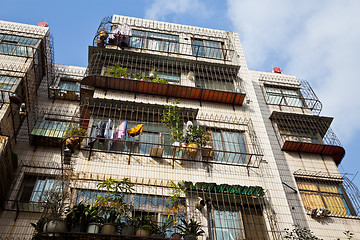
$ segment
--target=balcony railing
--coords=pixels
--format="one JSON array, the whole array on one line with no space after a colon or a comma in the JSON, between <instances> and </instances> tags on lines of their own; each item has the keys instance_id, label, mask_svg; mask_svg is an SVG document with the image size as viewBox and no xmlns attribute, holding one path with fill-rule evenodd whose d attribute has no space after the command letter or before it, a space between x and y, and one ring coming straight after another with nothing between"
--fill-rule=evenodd
<instances>
[{"instance_id":1,"label":"balcony railing","mask_svg":"<svg viewBox=\"0 0 360 240\"><path fill-rule=\"evenodd\" d=\"M277 127L280 138L279 139L283 151L293 151L313 153L328 155L332 156L338 166L345 155L345 151L335 134L330 127L333 118L326 117L322 117L311 115L294 114L281 112L273 112L270 118Z\"/></svg>"},{"instance_id":2,"label":"balcony railing","mask_svg":"<svg viewBox=\"0 0 360 240\"><path fill-rule=\"evenodd\" d=\"M225 103L236 105L242 105L245 95L242 89L241 81L237 76L239 67L220 67L216 65L203 65L196 63L174 61L167 59L151 58L140 55L121 55L108 51L104 51L93 54L87 70L87 76L81 81L81 91L86 93L89 89L100 88L117 90L136 93L141 93L165 96L169 97L193 99L195 100ZM153 80L149 77L152 71L160 72L165 79L157 79ZM179 84L172 83L171 79L167 81L166 76L178 76ZM117 72L113 73L115 67ZM183 76L185 72L188 76Z\"/></svg>"},{"instance_id":3,"label":"balcony railing","mask_svg":"<svg viewBox=\"0 0 360 240\"><path fill-rule=\"evenodd\" d=\"M272 105L292 107L307 109L311 110L314 114L319 115L322 109L322 104L316 95L307 81L301 80L299 86L295 87L288 87L273 85L264 84L263 89L263 93L267 104Z\"/></svg>"},{"instance_id":4,"label":"balcony railing","mask_svg":"<svg viewBox=\"0 0 360 240\"><path fill-rule=\"evenodd\" d=\"M234 48L228 39L223 36L224 35L214 36L212 37L217 40L209 42L214 44L202 44L198 40L211 41L207 35L198 35L191 32L194 39L184 38L186 39L179 39L180 32L176 31L172 32L166 31L159 32L160 29L153 28L149 28L149 26L131 26L131 23L123 23L133 28L136 31L130 36L119 36L120 40L109 40L110 36L112 39L113 35L112 31L122 24L112 22L110 18L104 18L99 27L93 40L93 46L97 46L101 48L107 47L109 48L118 47L124 50L147 53L158 53L176 57L181 56L185 56L195 60L206 59L210 59L219 60L225 64L234 64L233 61L236 56ZM101 40L100 35L104 31L108 34L107 38ZM139 34L135 32L139 30ZM187 34L191 33L183 32Z\"/></svg>"}]
</instances>

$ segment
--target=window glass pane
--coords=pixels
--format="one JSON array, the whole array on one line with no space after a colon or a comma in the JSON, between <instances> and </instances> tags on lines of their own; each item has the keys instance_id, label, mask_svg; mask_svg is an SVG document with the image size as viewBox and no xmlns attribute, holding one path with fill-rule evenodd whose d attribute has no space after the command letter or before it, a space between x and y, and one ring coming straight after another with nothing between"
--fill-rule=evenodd
<instances>
[{"instance_id":1,"label":"window glass pane","mask_svg":"<svg viewBox=\"0 0 360 240\"><path fill-rule=\"evenodd\" d=\"M32 50L30 47L22 46L18 45L15 50L13 54L15 55L26 56L31 56Z\"/></svg>"},{"instance_id":2,"label":"window glass pane","mask_svg":"<svg viewBox=\"0 0 360 240\"><path fill-rule=\"evenodd\" d=\"M80 83L78 82L71 81L61 80L59 84L59 88L62 90L72 91L76 91L79 92L80 90Z\"/></svg>"},{"instance_id":3,"label":"window glass pane","mask_svg":"<svg viewBox=\"0 0 360 240\"><path fill-rule=\"evenodd\" d=\"M305 208L310 211L315 208L319 209L322 208L326 208L330 210L331 214L344 215L351 215L350 210L339 187L335 185L314 183L298 182L297 184L300 191L301 197Z\"/></svg>"},{"instance_id":4,"label":"window glass pane","mask_svg":"<svg viewBox=\"0 0 360 240\"><path fill-rule=\"evenodd\" d=\"M229 91L234 91L234 85L233 81L227 81L212 79L206 79L196 78L195 81L195 86L198 87L208 89L218 90Z\"/></svg>"},{"instance_id":5,"label":"window glass pane","mask_svg":"<svg viewBox=\"0 0 360 240\"><path fill-rule=\"evenodd\" d=\"M212 136L214 145L214 149L218 151L215 151L215 157L217 161L224 161L234 163L247 163L248 159L246 155L240 153L247 153L246 145L243 133L239 132L219 131L221 132L212 131ZM219 151L225 151L227 152L217 152Z\"/></svg>"},{"instance_id":6,"label":"window glass pane","mask_svg":"<svg viewBox=\"0 0 360 240\"><path fill-rule=\"evenodd\" d=\"M205 53L203 41L196 40L192 40L192 45L193 55L196 56L203 56L204 58L205 54Z\"/></svg>"},{"instance_id":7,"label":"window glass pane","mask_svg":"<svg viewBox=\"0 0 360 240\"><path fill-rule=\"evenodd\" d=\"M69 123L65 122L58 121L52 120L44 120L41 119L37 120L33 129L31 133L32 135L45 136L50 137L61 138L63 135Z\"/></svg>"},{"instance_id":8,"label":"window glass pane","mask_svg":"<svg viewBox=\"0 0 360 240\"><path fill-rule=\"evenodd\" d=\"M221 240L229 240L244 239L244 233L239 230L244 229L242 226L242 221L241 216L239 211L232 210L230 206L216 206L210 213L210 217L212 221L210 221L210 225L212 230L213 236L212 234L212 239Z\"/></svg>"},{"instance_id":9,"label":"window glass pane","mask_svg":"<svg viewBox=\"0 0 360 240\"><path fill-rule=\"evenodd\" d=\"M180 83L180 74L172 73L160 72L156 75L158 75L158 77L165 80L169 83L177 84Z\"/></svg>"},{"instance_id":10,"label":"window glass pane","mask_svg":"<svg viewBox=\"0 0 360 240\"><path fill-rule=\"evenodd\" d=\"M209 41L204 41L205 50L206 54L207 57L212 58L222 59L221 47L219 42Z\"/></svg>"},{"instance_id":11,"label":"window glass pane","mask_svg":"<svg viewBox=\"0 0 360 240\"><path fill-rule=\"evenodd\" d=\"M0 46L0 53L8 54L12 54L16 46L12 44L1 43Z\"/></svg>"}]
</instances>

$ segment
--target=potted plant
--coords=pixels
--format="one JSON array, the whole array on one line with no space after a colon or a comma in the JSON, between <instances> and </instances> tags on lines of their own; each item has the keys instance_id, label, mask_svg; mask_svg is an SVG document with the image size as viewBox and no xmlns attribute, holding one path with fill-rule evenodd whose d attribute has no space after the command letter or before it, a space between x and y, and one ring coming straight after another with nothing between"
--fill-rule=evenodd
<instances>
[{"instance_id":1,"label":"potted plant","mask_svg":"<svg viewBox=\"0 0 360 240\"><path fill-rule=\"evenodd\" d=\"M68 230L70 230L74 232L79 232L98 233L100 229L100 222L101 224L103 219L100 215L100 210L98 207L90 205L84 205L82 201L81 202L75 205L70 209L67 210L66 217L66 221L68 226Z\"/></svg>"},{"instance_id":2,"label":"potted plant","mask_svg":"<svg viewBox=\"0 0 360 240\"><path fill-rule=\"evenodd\" d=\"M77 204L75 204L72 208L67 210L66 215L66 221L69 229L74 232L86 232L87 228L87 214L86 214L88 206L85 206L82 201Z\"/></svg>"},{"instance_id":3,"label":"potted plant","mask_svg":"<svg viewBox=\"0 0 360 240\"><path fill-rule=\"evenodd\" d=\"M172 189L171 194L170 192L170 196L168 199L169 204L175 208L178 208L179 202L180 204L180 199L181 195L185 190L185 186L183 182L181 181L177 183L175 183L172 181L169 182L170 186Z\"/></svg>"},{"instance_id":4,"label":"potted plant","mask_svg":"<svg viewBox=\"0 0 360 240\"><path fill-rule=\"evenodd\" d=\"M174 226L177 221L173 218L171 218L171 215L168 215L165 221L158 226L156 226L155 231L155 237L164 238L166 237L166 234L169 229Z\"/></svg>"},{"instance_id":5,"label":"potted plant","mask_svg":"<svg viewBox=\"0 0 360 240\"><path fill-rule=\"evenodd\" d=\"M43 228L43 232L49 232L53 233L62 232L66 232L66 223L63 218L63 214L65 211L64 201L66 198L66 194L64 188L63 190L57 189L51 189L47 194L46 201L42 204L43 210L42 214L46 220L46 221Z\"/></svg>"},{"instance_id":6,"label":"potted plant","mask_svg":"<svg viewBox=\"0 0 360 240\"><path fill-rule=\"evenodd\" d=\"M197 238L197 236L202 236L205 232L201 229L201 225L196 220L192 219L191 219L188 221L184 220L186 219L181 219L181 223L183 224L175 227L180 230L182 235L184 236L184 240L196 240Z\"/></svg>"},{"instance_id":7,"label":"potted plant","mask_svg":"<svg viewBox=\"0 0 360 240\"><path fill-rule=\"evenodd\" d=\"M197 155L199 147L204 146L206 145L209 140L209 136L205 135L205 129L201 126L194 125L185 131L185 133L184 140L187 145L187 150L188 154L192 157L194 157Z\"/></svg>"},{"instance_id":8,"label":"potted plant","mask_svg":"<svg viewBox=\"0 0 360 240\"><path fill-rule=\"evenodd\" d=\"M73 153L77 145L82 141L81 136L85 136L87 132L86 130L78 126L74 125L69 125L66 129L63 136L63 139L65 139L65 145L67 149L68 149Z\"/></svg>"},{"instance_id":9,"label":"potted plant","mask_svg":"<svg viewBox=\"0 0 360 240\"><path fill-rule=\"evenodd\" d=\"M44 217L41 217L36 223L32 223L30 224L34 227L35 233L35 234L42 233L44 229L44 226L47 221L48 220Z\"/></svg>"},{"instance_id":10,"label":"potted plant","mask_svg":"<svg viewBox=\"0 0 360 240\"><path fill-rule=\"evenodd\" d=\"M104 218L104 224L102 227L102 233L107 234L115 234L117 230L117 222L119 218L120 214L117 210L118 209L110 209L104 214L106 214Z\"/></svg>"},{"instance_id":11,"label":"potted plant","mask_svg":"<svg viewBox=\"0 0 360 240\"><path fill-rule=\"evenodd\" d=\"M92 205L90 205L86 210L86 221L88 226L87 229L87 233L98 233L100 232L101 224L102 224L104 220L102 216L100 216L100 208Z\"/></svg>"},{"instance_id":12,"label":"potted plant","mask_svg":"<svg viewBox=\"0 0 360 240\"><path fill-rule=\"evenodd\" d=\"M151 217L150 215L145 215L135 219L135 223L136 231L135 236L147 237L152 235L151 234L155 231L153 230L156 229L156 225L152 222Z\"/></svg>"},{"instance_id":13,"label":"potted plant","mask_svg":"<svg viewBox=\"0 0 360 240\"><path fill-rule=\"evenodd\" d=\"M134 184L130 183L130 179L126 178L119 180L110 178L98 183L98 190L102 189L106 190L107 194L103 195L99 195L93 205L99 207L101 214L105 216L105 222L102 231L104 233L113 234L116 232L116 228L119 221L123 216L125 216L130 207L128 203L125 202L125 194L133 191Z\"/></svg>"},{"instance_id":14,"label":"potted plant","mask_svg":"<svg viewBox=\"0 0 360 240\"><path fill-rule=\"evenodd\" d=\"M126 215L124 218L125 221L121 223L121 235L124 236L131 236L135 235L135 219L130 216Z\"/></svg>"},{"instance_id":15,"label":"potted plant","mask_svg":"<svg viewBox=\"0 0 360 240\"><path fill-rule=\"evenodd\" d=\"M171 140L173 147L174 145L173 150L176 151L180 151L180 143L182 140L183 133L181 127L182 129L182 123L181 125L182 120L179 115L179 107L176 105L180 104L178 99L174 99L171 105L167 105L165 106L166 110L161 119L162 122L166 125L170 132Z\"/></svg>"},{"instance_id":16,"label":"potted plant","mask_svg":"<svg viewBox=\"0 0 360 240\"><path fill-rule=\"evenodd\" d=\"M108 72L104 74L112 77L123 78L128 78L130 75L127 70L127 68L123 68L117 63L115 63L115 65L111 67L109 67Z\"/></svg>"}]
</instances>

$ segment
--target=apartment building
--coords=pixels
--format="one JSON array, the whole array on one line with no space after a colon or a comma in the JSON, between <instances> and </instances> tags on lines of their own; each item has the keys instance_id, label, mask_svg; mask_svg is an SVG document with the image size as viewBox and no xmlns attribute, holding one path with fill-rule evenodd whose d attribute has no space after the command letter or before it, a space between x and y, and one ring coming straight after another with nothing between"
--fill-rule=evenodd
<instances>
[{"instance_id":1,"label":"apartment building","mask_svg":"<svg viewBox=\"0 0 360 240\"><path fill-rule=\"evenodd\" d=\"M344 231L348 231L359 237L359 192L346 178L340 175L337 167L346 153L330 127L333 118L321 116L321 103L307 82L282 73L277 67L273 73L248 70L238 33L115 15L101 21L94 37L93 46L89 46L89 63L87 68L52 64L50 45L43 45L43 55L48 57L42 66L48 71L32 85L31 94L17 92L13 89L1 91L10 95L2 104L11 110L14 124L13 136L1 129L10 147L4 148L1 160L7 163L5 172L12 173L4 190L0 222L0 235L9 238L60 239L176 239L185 221L194 220L200 225L198 239L284 239L287 230L304 227L323 239L345 238ZM66 229L56 233L42 232L48 230L46 225L36 230L32 225L47 214L49 198L54 193L60 197L55 210L60 210L64 219L66 209L91 205L103 210L115 208L114 196L119 197L122 210L114 233L92 231L68 225ZM31 26L45 32L40 43L50 43L48 27ZM130 226L131 221L136 222L138 228L124 234L125 226ZM23 101L18 104L11 102L14 92ZM150 236L141 235L139 229L146 225ZM14 51L0 56L8 59L17 57ZM17 156L17 166L11 165L10 156ZM25 26L1 21L1 26ZM104 211L101 216L110 221L111 213ZM21 115L24 101L27 108L23 120ZM111 198L111 204L98 203ZM28 36L23 29L17 35ZM114 194L114 183L120 191ZM167 223L166 231L158 230ZM31 57L34 63L41 62Z\"/></svg>"}]
</instances>

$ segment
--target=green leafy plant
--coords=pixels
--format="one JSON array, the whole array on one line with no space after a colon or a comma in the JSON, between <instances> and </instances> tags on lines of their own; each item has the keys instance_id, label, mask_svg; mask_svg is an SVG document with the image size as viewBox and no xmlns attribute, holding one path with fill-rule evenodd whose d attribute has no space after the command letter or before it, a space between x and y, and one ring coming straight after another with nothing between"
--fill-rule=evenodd
<instances>
[{"instance_id":1,"label":"green leafy plant","mask_svg":"<svg viewBox=\"0 0 360 240\"><path fill-rule=\"evenodd\" d=\"M167 231L177 223L177 221L175 219L171 218L171 215L168 215L165 221L166 222L161 223L160 225L156 227L156 233L165 234L166 234Z\"/></svg>"},{"instance_id":2,"label":"green leafy plant","mask_svg":"<svg viewBox=\"0 0 360 240\"><path fill-rule=\"evenodd\" d=\"M196 220L192 219L191 219L188 221L184 220L186 219L181 219L181 223L183 224L175 227L180 230L182 235L184 236L191 235L198 236L202 236L205 232L201 229L201 225Z\"/></svg>"},{"instance_id":3,"label":"green leafy plant","mask_svg":"<svg viewBox=\"0 0 360 240\"><path fill-rule=\"evenodd\" d=\"M160 78L157 76L156 78L152 79L152 82L163 83L168 84L168 81L164 80L165 79Z\"/></svg>"},{"instance_id":4,"label":"green leafy plant","mask_svg":"<svg viewBox=\"0 0 360 240\"><path fill-rule=\"evenodd\" d=\"M149 215L144 215L139 217L138 217L134 219L134 224L137 230L138 229L146 229L153 233L156 232L156 228L157 228L156 224L151 220L151 216Z\"/></svg>"},{"instance_id":5,"label":"green leafy plant","mask_svg":"<svg viewBox=\"0 0 360 240\"><path fill-rule=\"evenodd\" d=\"M66 128L63 135L63 139L65 139L69 137L76 136L85 136L87 133L86 129L80 127L72 124L71 124L66 127Z\"/></svg>"},{"instance_id":6,"label":"green leafy plant","mask_svg":"<svg viewBox=\"0 0 360 240\"><path fill-rule=\"evenodd\" d=\"M111 67L109 67L108 71L105 75L119 78L122 77L128 78L130 75L127 70L127 68L123 68L117 63L115 63L115 65Z\"/></svg>"},{"instance_id":7,"label":"green leafy plant","mask_svg":"<svg viewBox=\"0 0 360 240\"><path fill-rule=\"evenodd\" d=\"M100 210L105 217L105 221L109 223L114 223L122 217L125 216L130 206L129 204L125 202L125 194L133 193L134 189L134 184L132 184L128 178L126 178L119 180L109 178L97 184L98 189L105 189L108 193L104 195L98 195L93 205L100 208Z\"/></svg>"},{"instance_id":8,"label":"green leafy plant","mask_svg":"<svg viewBox=\"0 0 360 240\"><path fill-rule=\"evenodd\" d=\"M83 204L82 200L80 203L76 204L71 208L67 210L66 215L66 221L68 225L69 228L73 228L75 225L79 225L81 230L82 231L86 231L86 227L87 227L89 223L102 223L104 220L100 213L100 208L96 206L88 205Z\"/></svg>"},{"instance_id":9,"label":"green leafy plant","mask_svg":"<svg viewBox=\"0 0 360 240\"><path fill-rule=\"evenodd\" d=\"M176 206L179 202L181 195L185 190L185 187L184 182L180 181L182 182L175 183L172 181L170 181L170 186L172 189L171 193L170 194L170 198L169 196L168 201L172 206Z\"/></svg>"},{"instance_id":10,"label":"green leafy plant","mask_svg":"<svg viewBox=\"0 0 360 240\"><path fill-rule=\"evenodd\" d=\"M196 143L199 146L205 146L209 140L209 136L207 136L204 127L195 125L194 125L187 130L186 131L184 139L185 143L188 144L192 142Z\"/></svg>"},{"instance_id":11,"label":"green leafy plant","mask_svg":"<svg viewBox=\"0 0 360 240\"><path fill-rule=\"evenodd\" d=\"M312 231L304 227L303 228L299 227L296 227L290 231L289 229L285 229L286 234L284 237L285 239L300 240L322 240L314 235L313 235Z\"/></svg>"},{"instance_id":12,"label":"green leafy plant","mask_svg":"<svg viewBox=\"0 0 360 240\"><path fill-rule=\"evenodd\" d=\"M181 127L182 129L182 123L181 125L182 119L179 115L179 106L178 108L179 101L178 99L174 99L171 105L167 105L165 106L166 110L161 119L161 120L167 127L170 131L171 139L173 142L177 141L181 141L183 133Z\"/></svg>"}]
</instances>

